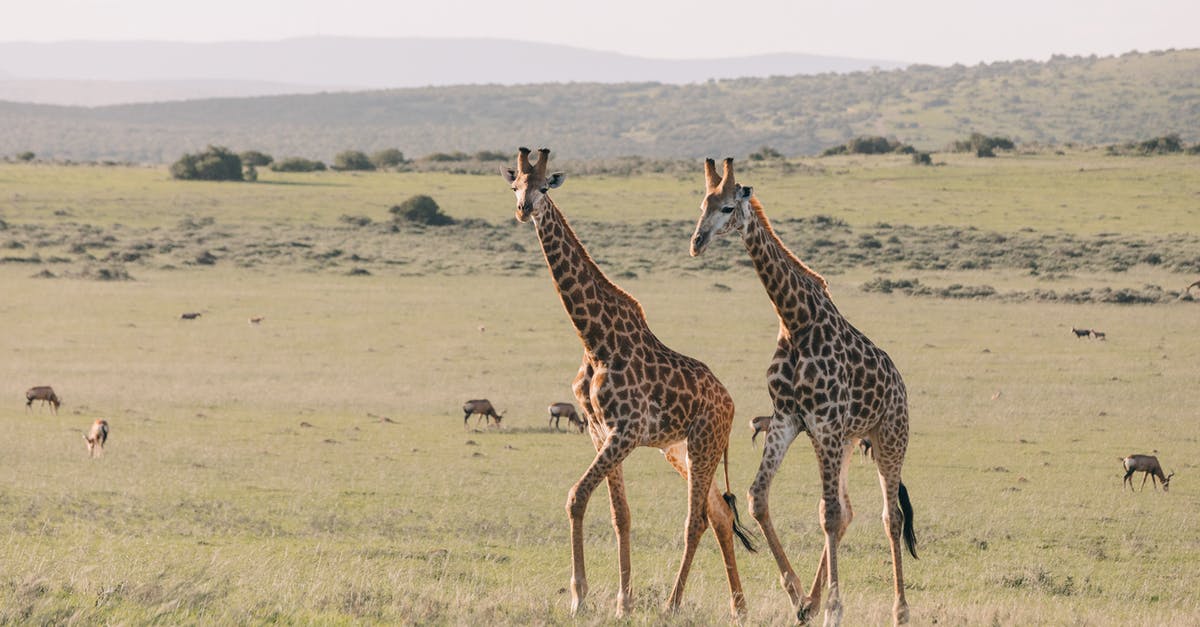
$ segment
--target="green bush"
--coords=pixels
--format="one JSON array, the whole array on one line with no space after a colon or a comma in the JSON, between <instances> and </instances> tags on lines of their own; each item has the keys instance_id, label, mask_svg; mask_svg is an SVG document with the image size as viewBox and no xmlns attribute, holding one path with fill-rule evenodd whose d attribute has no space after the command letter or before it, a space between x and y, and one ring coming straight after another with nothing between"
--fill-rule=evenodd
<instances>
[{"instance_id":1,"label":"green bush","mask_svg":"<svg viewBox=\"0 0 1200 627\"><path fill-rule=\"evenodd\" d=\"M975 152L978 157L995 157L995 150L1012 150L1016 147L1011 139L1001 136L987 136L977 132L962 140L958 140L953 143L952 148L955 152Z\"/></svg>"},{"instance_id":2,"label":"green bush","mask_svg":"<svg viewBox=\"0 0 1200 627\"><path fill-rule=\"evenodd\" d=\"M474 156L475 159L482 162L493 161L506 161L509 159L509 155L505 152L497 151L484 150L477 152Z\"/></svg>"},{"instance_id":3,"label":"green bush","mask_svg":"<svg viewBox=\"0 0 1200 627\"><path fill-rule=\"evenodd\" d=\"M402 165L406 160L403 152L395 148L390 148L375 152L370 156L370 161L376 168L381 169Z\"/></svg>"},{"instance_id":4,"label":"green bush","mask_svg":"<svg viewBox=\"0 0 1200 627\"><path fill-rule=\"evenodd\" d=\"M749 154L748 158L752 161L761 161L784 158L783 154L777 150L768 146L764 145L756 151Z\"/></svg>"},{"instance_id":5,"label":"green bush","mask_svg":"<svg viewBox=\"0 0 1200 627\"><path fill-rule=\"evenodd\" d=\"M30 151L24 151L17 154L16 157L19 160L25 162L29 162L34 160L36 156L34 152Z\"/></svg>"},{"instance_id":6,"label":"green bush","mask_svg":"<svg viewBox=\"0 0 1200 627\"><path fill-rule=\"evenodd\" d=\"M374 170L375 166L367 155L363 152L355 150L347 150L337 154L334 159L332 169L340 171L365 171Z\"/></svg>"},{"instance_id":7,"label":"green bush","mask_svg":"<svg viewBox=\"0 0 1200 627\"><path fill-rule=\"evenodd\" d=\"M270 169L277 172L305 172L322 171L326 170L325 164L320 161L315 161L300 157L289 157L271 164Z\"/></svg>"},{"instance_id":8,"label":"green bush","mask_svg":"<svg viewBox=\"0 0 1200 627\"><path fill-rule=\"evenodd\" d=\"M248 166L260 167L269 166L273 161L273 156L254 150L243 151L240 155L243 165Z\"/></svg>"},{"instance_id":9,"label":"green bush","mask_svg":"<svg viewBox=\"0 0 1200 627\"><path fill-rule=\"evenodd\" d=\"M931 154L927 152L918 152L920 151L912 153L912 163L915 165L924 165L931 166L932 164Z\"/></svg>"},{"instance_id":10,"label":"green bush","mask_svg":"<svg viewBox=\"0 0 1200 627\"><path fill-rule=\"evenodd\" d=\"M424 160L435 162L452 162L465 161L470 159L470 156L463 152L459 151L452 152L454 153L437 152L426 156Z\"/></svg>"},{"instance_id":11,"label":"green bush","mask_svg":"<svg viewBox=\"0 0 1200 627\"><path fill-rule=\"evenodd\" d=\"M432 197L425 195L414 195L399 205L393 206L389 210L397 221L404 221L419 224L438 226L453 224L455 220L441 211L440 207Z\"/></svg>"},{"instance_id":12,"label":"green bush","mask_svg":"<svg viewBox=\"0 0 1200 627\"><path fill-rule=\"evenodd\" d=\"M205 151L195 154L185 154L171 166L170 171L174 179L184 180L237 181L244 181L241 158L225 148L211 145Z\"/></svg>"},{"instance_id":13,"label":"green bush","mask_svg":"<svg viewBox=\"0 0 1200 627\"><path fill-rule=\"evenodd\" d=\"M821 156L830 156L842 154L887 154L891 153L912 154L916 149L909 145L901 143L896 139L879 136L859 136L842 145L832 147L825 150Z\"/></svg>"}]
</instances>

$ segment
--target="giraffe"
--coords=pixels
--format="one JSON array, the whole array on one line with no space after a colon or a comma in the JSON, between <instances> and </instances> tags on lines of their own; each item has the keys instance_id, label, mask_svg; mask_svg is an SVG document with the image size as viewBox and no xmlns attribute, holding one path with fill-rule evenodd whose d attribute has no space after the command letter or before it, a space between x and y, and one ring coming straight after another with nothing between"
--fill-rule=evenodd
<instances>
[{"instance_id":1,"label":"giraffe","mask_svg":"<svg viewBox=\"0 0 1200 627\"><path fill-rule=\"evenodd\" d=\"M789 251L774 232L752 188L736 184L730 157L719 177L713 159L705 161L706 191L690 250L692 257L702 254L714 238L738 231L780 320L777 349L767 371L767 382L774 409L766 436L760 468L749 491L750 507L779 566L782 582L802 623L810 621L820 610L823 585L829 588L824 624L839 625L843 610L838 583L837 546L853 518L847 490L848 465L856 438L868 437L872 443L881 487L884 496L883 525L889 538L894 578L894 623L906 623L909 617L902 576L901 539L916 558L911 504L900 473L908 441L907 393L901 377L889 356L847 321L834 305L825 280ZM774 529L767 504L770 485L792 441L806 430L816 453L823 494L817 510L826 542L809 595L800 596L798 581Z\"/></svg>"},{"instance_id":2,"label":"giraffe","mask_svg":"<svg viewBox=\"0 0 1200 627\"><path fill-rule=\"evenodd\" d=\"M722 555L730 591L730 607L735 617L745 611L746 604L737 569L733 540L735 534L750 551L754 550L747 532L738 519L734 497L728 490L728 444L735 407L727 390L704 363L669 349L650 330L639 301L613 283L600 270L547 192L562 185L564 173L547 173L549 150L542 148L536 166L530 163L528 148L519 149L517 168L501 170L517 197L516 219L523 223L532 220L559 297L584 347L583 360L572 385L597 454L585 473L568 492L566 508L570 525L572 557L571 614L579 612L588 592L584 560L583 519L590 496L602 480L607 481L611 513L617 541L620 585L617 595L617 616L624 616L631 609L630 518L621 463L639 445L660 448L666 459L688 483L688 512L685 524L685 550L666 608L678 608L697 544L709 524L713 527ZM723 456L725 460L726 492L722 496L713 479Z\"/></svg>"}]
</instances>

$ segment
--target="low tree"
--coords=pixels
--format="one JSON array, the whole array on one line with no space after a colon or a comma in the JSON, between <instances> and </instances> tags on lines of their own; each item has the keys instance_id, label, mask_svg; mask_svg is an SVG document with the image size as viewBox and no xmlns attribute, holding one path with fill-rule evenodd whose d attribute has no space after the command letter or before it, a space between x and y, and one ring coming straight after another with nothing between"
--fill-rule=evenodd
<instances>
[{"instance_id":1,"label":"low tree","mask_svg":"<svg viewBox=\"0 0 1200 627\"><path fill-rule=\"evenodd\" d=\"M31 151L24 151L17 154L16 157L19 161L28 162L33 161L36 157L35 153Z\"/></svg>"},{"instance_id":2,"label":"low tree","mask_svg":"<svg viewBox=\"0 0 1200 627\"><path fill-rule=\"evenodd\" d=\"M932 166L931 154L927 152L918 151L912 153L912 163L915 165L921 165Z\"/></svg>"},{"instance_id":3,"label":"low tree","mask_svg":"<svg viewBox=\"0 0 1200 627\"><path fill-rule=\"evenodd\" d=\"M243 175L242 163L240 157L223 147L210 145L206 150L200 153L184 155L169 168L173 178L183 180L238 181L244 180Z\"/></svg>"},{"instance_id":4,"label":"low tree","mask_svg":"<svg viewBox=\"0 0 1200 627\"><path fill-rule=\"evenodd\" d=\"M455 220L447 214L443 213L434 199L426 195L414 195L398 205L392 207L388 210L393 214L395 220L425 225L438 226L453 224Z\"/></svg>"},{"instance_id":5,"label":"low tree","mask_svg":"<svg viewBox=\"0 0 1200 627\"><path fill-rule=\"evenodd\" d=\"M370 156L370 161L376 168L381 169L402 165L406 160L404 154L398 149L394 148L390 148L375 152Z\"/></svg>"},{"instance_id":6,"label":"low tree","mask_svg":"<svg viewBox=\"0 0 1200 627\"><path fill-rule=\"evenodd\" d=\"M364 152L355 150L346 150L336 155L333 162L332 169L340 171L365 171L374 170L375 166L370 159Z\"/></svg>"}]
</instances>

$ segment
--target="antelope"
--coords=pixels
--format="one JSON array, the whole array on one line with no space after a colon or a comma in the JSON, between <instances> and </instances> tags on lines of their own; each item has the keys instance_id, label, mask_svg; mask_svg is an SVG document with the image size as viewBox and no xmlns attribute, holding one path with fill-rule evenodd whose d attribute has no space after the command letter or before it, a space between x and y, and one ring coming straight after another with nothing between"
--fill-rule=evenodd
<instances>
[{"instance_id":1,"label":"antelope","mask_svg":"<svg viewBox=\"0 0 1200 627\"><path fill-rule=\"evenodd\" d=\"M1090 329L1079 329L1072 327L1071 331L1076 335L1077 339L1091 336L1092 332Z\"/></svg>"},{"instance_id":2,"label":"antelope","mask_svg":"<svg viewBox=\"0 0 1200 627\"><path fill-rule=\"evenodd\" d=\"M249 323L253 325L259 325L264 319L265 321L265 316L255 316L248 319Z\"/></svg>"},{"instance_id":3,"label":"antelope","mask_svg":"<svg viewBox=\"0 0 1200 627\"><path fill-rule=\"evenodd\" d=\"M1106 333L1092 329L1090 332L1092 338L1100 340L1106 340Z\"/></svg>"},{"instance_id":4,"label":"antelope","mask_svg":"<svg viewBox=\"0 0 1200 627\"><path fill-rule=\"evenodd\" d=\"M202 315L198 312L189 312L181 314L181 319L192 320L196 319Z\"/></svg>"},{"instance_id":5,"label":"antelope","mask_svg":"<svg viewBox=\"0 0 1200 627\"><path fill-rule=\"evenodd\" d=\"M100 419L96 419L87 435L83 435L90 457L100 457L103 453L103 448L108 436L109 430L109 426L106 420Z\"/></svg>"},{"instance_id":6,"label":"antelope","mask_svg":"<svg viewBox=\"0 0 1200 627\"><path fill-rule=\"evenodd\" d=\"M752 439L752 443L754 443L759 432L769 432L772 415L755 416L750 422L750 425L753 430ZM864 437L859 439L858 444L864 457L874 458L871 441L868 438Z\"/></svg>"},{"instance_id":7,"label":"antelope","mask_svg":"<svg viewBox=\"0 0 1200 627\"><path fill-rule=\"evenodd\" d=\"M495 421L495 427L500 428L503 414L497 414L493 406L489 400L485 399L467 400L463 405L464 417L464 429L468 429L468 421L470 416L478 413L487 425L489 418ZM477 427L479 421L477 418Z\"/></svg>"},{"instance_id":8,"label":"antelope","mask_svg":"<svg viewBox=\"0 0 1200 627\"><path fill-rule=\"evenodd\" d=\"M1132 473L1140 471L1144 473L1143 481L1141 488L1143 489L1147 478L1152 479L1153 486L1157 489L1157 483L1161 481L1164 493L1168 491L1169 482L1174 472L1165 475L1156 456L1138 454L1131 454L1121 460L1126 471L1123 482L1128 484L1132 491Z\"/></svg>"},{"instance_id":9,"label":"antelope","mask_svg":"<svg viewBox=\"0 0 1200 627\"><path fill-rule=\"evenodd\" d=\"M550 416L548 426L552 424L557 431L559 428L559 422L562 417L566 417L568 421L569 425L574 425L578 428L580 433L584 432L586 424L581 420L573 404L566 402L556 402L548 406L548 412Z\"/></svg>"},{"instance_id":10,"label":"antelope","mask_svg":"<svg viewBox=\"0 0 1200 627\"><path fill-rule=\"evenodd\" d=\"M36 386L31 388L26 392L27 406L27 410L30 409L34 400L41 400L43 407L47 402L51 405L53 412L57 415L57 410L61 403L59 398L50 386Z\"/></svg>"}]
</instances>

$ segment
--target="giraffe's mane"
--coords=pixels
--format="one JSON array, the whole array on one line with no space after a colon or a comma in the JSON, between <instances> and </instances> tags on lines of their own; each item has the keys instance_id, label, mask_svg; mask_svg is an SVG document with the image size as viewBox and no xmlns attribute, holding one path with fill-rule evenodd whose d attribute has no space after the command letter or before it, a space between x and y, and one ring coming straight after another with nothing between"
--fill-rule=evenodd
<instances>
[{"instance_id":1,"label":"giraffe's mane","mask_svg":"<svg viewBox=\"0 0 1200 627\"><path fill-rule=\"evenodd\" d=\"M821 275L809 267L792 252L782 241L774 230L766 214L763 206L757 197L751 196L749 201L752 208L755 212L760 223L766 231L768 237L772 239L792 262L804 273L809 275L814 278L828 294L828 285L826 279Z\"/></svg>"},{"instance_id":2,"label":"giraffe's mane","mask_svg":"<svg viewBox=\"0 0 1200 627\"><path fill-rule=\"evenodd\" d=\"M570 225L565 215L557 206L553 199L546 195L545 197L552 209L563 223L565 236L582 251L585 263L590 264L595 270L597 275L596 280L601 290L613 292L619 297L623 298L633 305L642 321L646 322L645 312L640 302L633 296L611 281L591 256L587 247L582 244L574 230Z\"/></svg>"}]
</instances>

